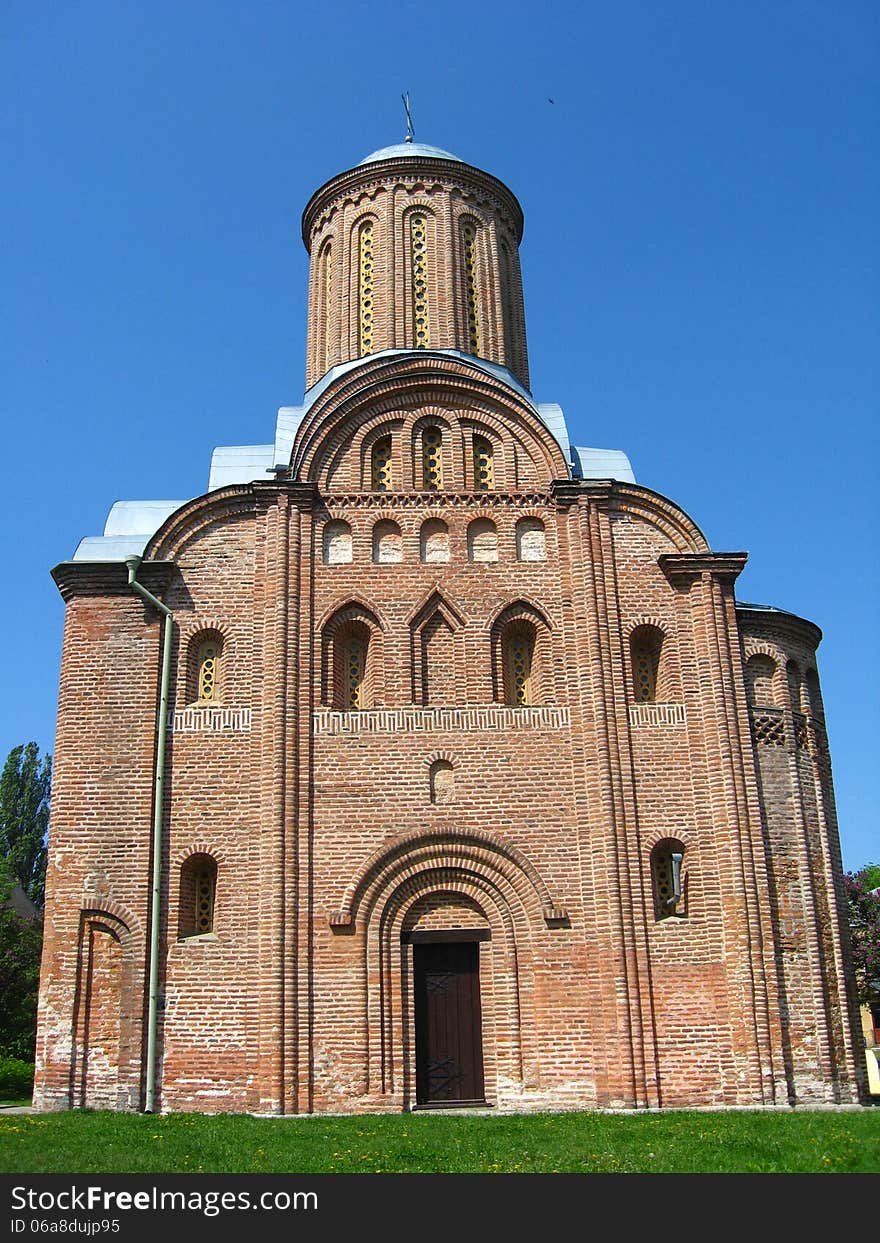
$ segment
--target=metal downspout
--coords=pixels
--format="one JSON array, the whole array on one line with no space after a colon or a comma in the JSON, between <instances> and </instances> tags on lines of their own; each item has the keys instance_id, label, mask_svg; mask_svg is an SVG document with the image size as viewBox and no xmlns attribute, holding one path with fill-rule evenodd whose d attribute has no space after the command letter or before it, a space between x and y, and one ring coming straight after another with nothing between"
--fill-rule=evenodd
<instances>
[{"instance_id":1,"label":"metal downspout","mask_svg":"<svg viewBox=\"0 0 880 1243\"><path fill-rule=\"evenodd\" d=\"M150 913L149 978L145 1099L144 1113L154 1113L157 1049L157 1013L159 957L160 892L161 886L165 756L173 622L172 611L136 580L136 575L142 561L141 557L134 556L124 559L128 572L128 582L134 591L163 615L163 638L156 752L152 850L153 858Z\"/></svg>"}]
</instances>

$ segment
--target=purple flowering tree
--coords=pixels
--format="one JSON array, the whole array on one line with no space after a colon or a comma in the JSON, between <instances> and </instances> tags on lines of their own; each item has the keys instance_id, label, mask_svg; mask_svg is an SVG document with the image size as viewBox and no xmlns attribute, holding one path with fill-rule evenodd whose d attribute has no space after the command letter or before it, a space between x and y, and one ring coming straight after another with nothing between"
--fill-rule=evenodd
<instances>
[{"instance_id":1,"label":"purple flowering tree","mask_svg":"<svg viewBox=\"0 0 880 1243\"><path fill-rule=\"evenodd\" d=\"M856 871L845 874L845 886L854 968L859 1001L863 1003L880 999L880 865L871 863Z\"/></svg>"}]
</instances>

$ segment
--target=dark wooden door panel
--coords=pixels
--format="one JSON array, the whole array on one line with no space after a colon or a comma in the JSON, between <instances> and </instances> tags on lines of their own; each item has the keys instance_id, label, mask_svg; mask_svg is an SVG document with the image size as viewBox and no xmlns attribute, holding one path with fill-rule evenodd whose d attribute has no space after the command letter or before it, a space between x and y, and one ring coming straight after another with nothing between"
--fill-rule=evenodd
<instances>
[{"instance_id":1,"label":"dark wooden door panel","mask_svg":"<svg viewBox=\"0 0 880 1243\"><path fill-rule=\"evenodd\" d=\"M451 1104L482 1101L484 1095L479 978L479 947L476 941L414 945L417 1104Z\"/></svg>"}]
</instances>

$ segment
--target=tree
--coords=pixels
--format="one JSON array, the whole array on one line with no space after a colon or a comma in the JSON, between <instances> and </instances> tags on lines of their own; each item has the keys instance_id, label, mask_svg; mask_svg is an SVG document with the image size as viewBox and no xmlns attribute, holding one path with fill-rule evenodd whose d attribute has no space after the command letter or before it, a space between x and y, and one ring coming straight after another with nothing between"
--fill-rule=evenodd
<instances>
[{"instance_id":1,"label":"tree","mask_svg":"<svg viewBox=\"0 0 880 1243\"><path fill-rule=\"evenodd\" d=\"M35 904L42 907L44 900L51 777L51 756L40 757L38 746L34 741L11 749L0 775L0 851L8 872Z\"/></svg>"},{"instance_id":2,"label":"tree","mask_svg":"<svg viewBox=\"0 0 880 1243\"><path fill-rule=\"evenodd\" d=\"M34 1058L38 990L43 933L40 914L32 918L19 914L13 905L12 892L16 882L0 859L0 1057L11 1057L31 1062Z\"/></svg>"},{"instance_id":3,"label":"tree","mask_svg":"<svg viewBox=\"0 0 880 1243\"><path fill-rule=\"evenodd\" d=\"M848 907L848 917L858 998L860 1003L877 1000L880 996L880 887L880 865L871 863L866 865L855 873L849 872L845 874L845 889Z\"/></svg>"}]
</instances>

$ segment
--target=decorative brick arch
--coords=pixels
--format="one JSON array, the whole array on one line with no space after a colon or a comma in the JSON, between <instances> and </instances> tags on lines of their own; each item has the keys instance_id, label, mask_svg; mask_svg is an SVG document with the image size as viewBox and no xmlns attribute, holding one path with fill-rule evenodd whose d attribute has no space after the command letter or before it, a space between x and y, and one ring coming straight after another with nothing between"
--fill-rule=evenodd
<instances>
[{"instance_id":1,"label":"decorative brick arch","mask_svg":"<svg viewBox=\"0 0 880 1243\"><path fill-rule=\"evenodd\" d=\"M755 639L751 636L745 636L743 643L743 651L746 659L756 655L762 655L771 659L778 665L784 654L781 649L764 640Z\"/></svg>"},{"instance_id":2,"label":"decorative brick arch","mask_svg":"<svg viewBox=\"0 0 880 1243\"><path fill-rule=\"evenodd\" d=\"M538 1041L530 971L537 938L553 934L547 929L567 923L567 913L553 898L538 871L518 848L489 831L442 828L409 833L372 855L346 889L341 910L329 919L335 932L359 933L356 941L360 975L366 1002L362 1034L367 1053L364 1076L365 1094L406 1107L415 1097L412 959L405 935L413 926L412 911L429 900L436 912L448 903L454 914L464 905L481 916L480 924L488 930L491 944L486 944L481 989L484 1018L487 1093L491 1099L500 1080L521 1087L536 1082Z\"/></svg>"},{"instance_id":3,"label":"decorative brick arch","mask_svg":"<svg viewBox=\"0 0 880 1243\"><path fill-rule=\"evenodd\" d=\"M212 491L184 504L170 515L149 540L143 554L144 561L157 560L177 560L186 548L206 530L243 518L253 518L257 510L253 484L236 484Z\"/></svg>"},{"instance_id":4,"label":"decorative brick arch","mask_svg":"<svg viewBox=\"0 0 880 1243\"><path fill-rule=\"evenodd\" d=\"M451 768L456 769L459 765L459 761L454 753L443 749L434 750L424 758L425 765L429 768L435 763L440 762L444 762L449 764Z\"/></svg>"},{"instance_id":5,"label":"decorative brick arch","mask_svg":"<svg viewBox=\"0 0 880 1243\"><path fill-rule=\"evenodd\" d=\"M179 868L193 855L208 855L219 865L228 861L224 850L206 841L200 841L191 844L179 851L172 861L173 866Z\"/></svg>"},{"instance_id":6,"label":"decorative brick arch","mask_svg":"<svg viewBox=\"0 0 880 1243\"><path fill-rule=\"evenodd\" d=\"M506 684L505 665L505 650L507 638L516 627L522 627L532 632L532 706L557 700L554 676L555 663L552 658L552 625L544 610L528 597L520 596L499 608L489 626L489 632L493 698L496 703L509 702Z\"/></svg>"},{"instance_id":7,"label":"decorative brick arch","mask_svg":"<svg viewBox=\"0 0 880 1243\"><path fill-rule=\"evenodd\" d=\"M537 870L519 849L498 836L487 831L471 829L440 828L426 831L418 830L404 835L372 855L346 889L340 909L329 917L334 930L350 930L359 916L368 918L386 890L404 876L411 876L428 868L466 869L480 875L501 878L515 889L525 910L549 924L556 924L567 920L566 909L555 901Z\"/></svg>"},{"instance_id":8,"label":"decorative brick arch","mask_svg":"<svg viewBox=\"0 0 880 1243\"><path fill-rule=\"evenodd\" d=\"M220 640L220 671L218 703L222 697L222 688L225 677L224 666L233 659L235 647L235 636L228 623L217 618L188 615L179 623L179 662L177 682L177 700L180 708L197 700L198 658L201 644L212 639Z\"/></svg>"},{"instance_id":9,"label":"decorative brick arch","mask_svg":"<svg viewBox=\"0 0 880 1243\"><path fill-rule=\"evenodd\" d=\"M446 420L498 421L506 436L513 437L530 468L519 487L548 486L553 479L566 478L571 474L560 447L534 407L521 394L500 379L464 359L450 357L439 351L420 350L402 355L370 357L335 378L313 403L297 430L290 465L291 479L313 480L326 488L329 465L337 461L341 446L355 434L354 429L399 417L410 411L426 412L433 407L443 411ZM333 487L338 491L353 487L351 481Z\"/></svg>"},{"instance_id":10,"label":"decorative brick arch","mask_svg":"<svg viewBox=\"0 0 880 1243\"><path fill-rule=\"evenodd\" d=\"M634 633L642 627L650 627L660 632L664 640L670 637L670 626L662 620L656 615L642 615L631 622L627 624L625 635L627 641L631 639Z\"/></svg>"},{"instance_id":11,"label":"decorative brick arch","mask_svg":"<svg viewBox=\"0 0 880 1243\"><path fill-rule=\"evenodd\" d=\"M664 496L640 485L615 482L613 489L614 506L617 510L640 518L656 528L669 540L677 552L684 554L710 552L709 546L702 532L691 518L678 506Z\"/></svg>"},{"instance_id":12,"label":"decorative brick arch","mask_svg":"<svg viewBox=\"0 0 880 1243\"><path fill-rule=\"evenodd\" d=\"M384 697L384 637L385 627L374 607L357 597L349 595L344 602L325 614L319 625L321 640L321 702L326 706L339 706L340 645L344 643L344 634L352 628L361 628L369 635L369 642L364 683L367 703L371 706L381 704Z\"/></svg>"},{"instance_id":13,"label":"decorative brick arch","mask_svg":"<svg viewBox=\"0 0 880 1243\"><path fill-rule=\"evenodd\" d=\"M138 1106L140 1094L140 1050L142 1002L135 971L135 938L131 913L115 902L89 896L88 903L80 911L75 992L73 1005L68 1095L69 1107L132 1108ZM143 931L137 921L138 934Z\"/></svg>"}]
</instances>

